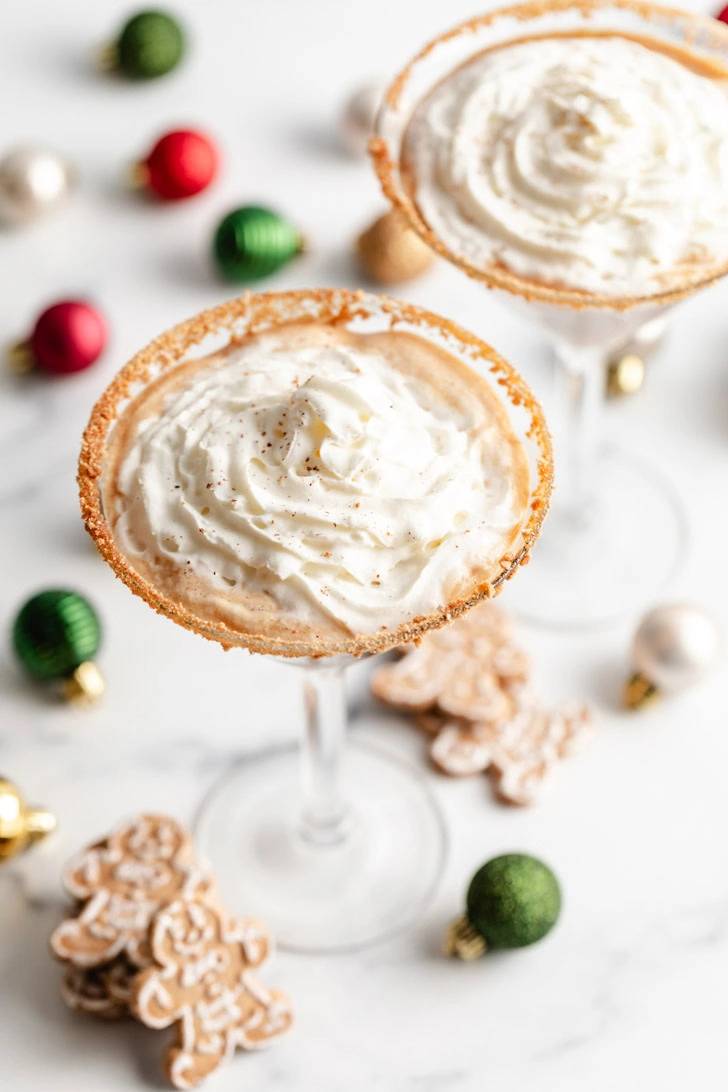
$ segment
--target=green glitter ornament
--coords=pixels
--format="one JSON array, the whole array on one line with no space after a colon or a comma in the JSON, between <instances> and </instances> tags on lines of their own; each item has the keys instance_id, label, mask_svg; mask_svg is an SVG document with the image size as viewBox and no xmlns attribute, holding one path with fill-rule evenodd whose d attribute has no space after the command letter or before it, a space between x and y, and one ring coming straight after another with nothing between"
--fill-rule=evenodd
<instances>
[{"instance_id":1,"label":"green glitter ornament","mask_svg":"<svg viewBox=\"0 0 728 1092\"><path fill-rule=\"evenodd\" d=\"M31 677L39 681L61 681L67 699L87 702L96 700L104 692L103 680L93 660L101 641L101 626L95 610L84 597L72 591L49 589L36 594L24 604L15 619L12 634L13 647L19 662Z\"/></svg>"},{"instance_id":2,"label":"green glitter ornament","mask_svg":"<svg viewBox=\"0 0 728 1092\"><path fill-rule=\"evenodd\" d=\"M124 25L115 43L103 50L101 58L102 67L117 70L130 79L143 80L158 78L172 71L180 63L185 51L185 38L180 24L168 13L158 10L144 10L131 17Z\"/></svg>"},{"instance_id":3,"label":"green glitter ornament","mask_svg":"<svg viewBox=\"0 0 728 1092\"><path fill-rule=\"evenodd\" d=\"M466 913L450 926L444 945L445 954L467 960L478 958L488 950L521 948L536 943L548 934L558 920L561 908L561 892L558 882L550 869L538 859L525 854L511 853L494 858L481 867L473 876L466 896Z\"/></svg>"},{"instance_id":4,"label":"green glitter ornament","mask_svg":"<svg viewBox=\"0 0 728 1092\"><path fill-rule=\"evenodd\" d=\"M275 273L304 249L302 237L294 225L270 209L251 205L232 210L220 223L214 236L213 255L219 271L226 280L236 283L254 281Z\"/></svg>"}]
</instances>

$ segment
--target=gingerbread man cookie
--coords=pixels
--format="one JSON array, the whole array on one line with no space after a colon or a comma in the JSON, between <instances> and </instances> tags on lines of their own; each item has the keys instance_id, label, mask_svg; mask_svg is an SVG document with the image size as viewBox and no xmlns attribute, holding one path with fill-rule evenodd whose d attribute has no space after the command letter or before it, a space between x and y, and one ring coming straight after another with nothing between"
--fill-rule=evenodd
<instances>
[{"instance_id":1,"label":"gingerbread man cookie","mask_svg":"<svg viewBox=\"0 0 728 1092\"><path fill-rule=\"evenodd\" d=\"M484 603L443 629L428 633L417 647L411 647L400 661L384 665L373 675L372 688L375 696L387 704L412 712L425 711L437 705L442 712L471 720L498 722L508 719L514 712L514 692L525 686L529 668L527 656L511 643L511 625L505 615L494 604Z\"/></svg>"},{"instance_id":2,"label":"gingerbread man cookie","mask_svg":"<svg viewBox=\"0 0 728 1092\"><path fill-rule=\"evenodd\" d=\"M140 972L133 982L131 1006L135 1016L149 1028L164 1028L177 1025L177 1042L166 1051L165 1072L174 1088L185 1089L196 1086L239 1049L263 1049L291 1027L292 1017L290 1003L284 994L264 988L252 977L251 970L261 965L269 954L270 940L266 929L257 921L230 919L222 909L203 902L180 898L159 911L149 933L154 965Z\"/></svg>"},{"instance_id":3,"label":"gingerbread man cookie","mask_svg":"<svg viewBox=\"0 0 728 1092\"><path fill-rule=\"evenodd\" d=\"M108 1020L116 1020L129 1015L132 979L138 970L122 954L112 964L84 969L69 964L61 981L61 995L68 1007L76 1011Z\"/></svg>"},{"instance_id":4,"label":"gingerbread man cookie","mask_svg":"<svg viewBox=\"0 0 728 1092\"><path fill-rule=\"evenodd\" d=\"M431 759L443 772L459 777L487 771L495 783L498 796L507 803L532 804L545 785L557 762L589 737L594 724L585 706L552 713L538 707L528 687L529 664L524 652L514 644L509 620L495 604L485 602L443 629L426 635L418 647L410 647L399 661L382 666L373 676L372 691L384 703L414 713L417 724L433 738L430 748Z\"/></svg>"},{"instance_id":5,"label":"gingerbread man cookie","mask_svg":"<svg viewBox=\"0 0 728 1092\"><path fill-rule=\"evenodd\" d=\"M108 838L82 852L70 862L64 874L64 885L71 896L84 903L79 914L62 922L51 935L51 949L56 957L83 969L109 964L123 953L135 967L146 967L151 960L147 939L150 925L160 905L180 896L205 898L214 895L214 882L210 873L196 858L191 838L182 826L168 816L142 815L123 824Z\"/></svg>"},{"instance_id":6,"label":"gingerbread man cookie","mask_svg":"<svg viewBox=\"0 0 728 1092\"><path fill-rule=\"evenodd\" d=\"M85 969L69 966L61 981L61 996L67 1006L73 1010L108 1020L118 1020L129 1014L128 1006L113 997L109 989L109 967Z\"/></svg>"},{"instance_id":7,"label":"gingerbread man cookie","mask_svg":"<svg viewBox=\"0 0 728 1092\"><path fill-rule=\"evenodd\" d=\"M487 771L495 783L497 794L504 802L520 805L532 804L542 793L558 761L577 750L591 735L594 726L589 710L582 706L569 707L560 712L549 712L525 705L519 707L513 718L504 725L499 726L440 717L440 727L430 748L431 759L444 772L454 776L466 776Z\"/></svg>"}]
</instances>

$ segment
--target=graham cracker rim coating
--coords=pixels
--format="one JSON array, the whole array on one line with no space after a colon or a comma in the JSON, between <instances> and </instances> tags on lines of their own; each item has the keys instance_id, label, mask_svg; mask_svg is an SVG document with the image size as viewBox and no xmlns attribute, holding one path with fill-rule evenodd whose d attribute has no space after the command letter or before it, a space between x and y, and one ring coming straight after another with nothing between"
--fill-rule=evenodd
<instances>
[{"instance_id":1,"label":"graham cracker rim coating","mask_svg":"<svg viewBox=\"0 0 728 1092\"><path fill-rule=\"evenodd\" d=\"M665 290L643 295L617 295L581 290L572 286L553 284L518 275L503 265L493 263L486 267L477 267L450 249L425 220L402 178L401 167L401 147L396 163L391 157L385 137L379 134L389 111L397 112L402 95L415 68L440 46L462 36L472 35L504 18L524 23L541 16L573 11L587 18L602 10L614 9L634 12L655 25L663 24L680 29L684 33L680 47L688 53L692 45L719 43L725 52L725 66L728 74L728 27L713 17L635 0L530 0L524 3L497 9L464 22L430 40L392 81L384 97L374 135L369 141L369 152L384 195L404 217L414 231L440 256L489 288L497 288L529 301L538 301L577 310L592 309L623 311L639 306L673 304L716 282L728 273L728 259L711 265L701 272L686 273L683 282ZM650 40L647 27L642 38ZM408 122L416 108L417 103L409 112ZM483 49L475 49L472 56L476 56ZM606 33L598 28L595 33Z\"/></svg>"},{"instance_id":2,"label":"graham cracker rim coating","mask_svg":"<svg viewBox=\"0 0 728 1092\"><path fill-rule=\"evenodd\" d=\"M397 645L414 641L428 630L440 628L482 600L496 596L520 565L527 563L531 548L539 535L549 506L553 480L553 456L551 440L541 407L520 374L487 344L451 321L398 299L340 288L247 294L206 310L157 337L121 369L94 406L82 440L77 477L83 521L103 557L132 592L178 624L227 648L244 647L254 652L282 657L321 657L380 653ZM503 401L525 410L531 422L524 434L538 449L536 480L531 489L518 549L499 558L489 579L481 581L444 608L402 623L395 629L338 637L298 640L289 636L278 638L238 630L225 624L202 619L141 576L118 548L103 510L100 486L109 435L121 412L121 405L153 377L179 363L208 337L227 332L231 339L271 331L281 324L295 321L339 325L384 316L389 320L391 329L404 322L416 333L435 332L462 364L480 363L491 373L504 395Z\"/></svg>"}]
</instances>

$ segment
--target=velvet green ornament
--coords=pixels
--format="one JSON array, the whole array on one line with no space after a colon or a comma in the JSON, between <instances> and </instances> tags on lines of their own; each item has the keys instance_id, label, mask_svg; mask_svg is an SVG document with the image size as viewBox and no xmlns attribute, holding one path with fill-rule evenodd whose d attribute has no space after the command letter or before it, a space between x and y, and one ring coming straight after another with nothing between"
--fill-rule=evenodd
<instances>
[{"instance_id":1,"label":"velvet green ornament","mask_svg":"<svg viewBox=\"0 0 728 1092\"><path fill-rule=\"evenodd\" d=\"M158 78L172 71L182 59L185 49L185 38L180 24L168 13L158 10L145 10L136 14L125 23L107 58L108 63L130 79L143 80Z\"/></svg>"},{"instance_id":2,"label":"velvet green ornament","mask_svg":"<svg viewBox=\"0 0 728 1092\"><path fill-rule=\"evenodd\" d=\"M225 279L234 283L255 281L275 273L303 250L303 240L296 227L277 213L267 208L251 205L232 210L220 223L214 236L213 249L214 260L220 272Z\"/></svg>"},{"instance_id":3,"label":"velvet green ornament","mask_svg":"<svg viewBox=\"0 0 728 1092\"><path fill-rule=\"evenodd\" d=\"M95 610L83 596L68 590L49 589L41 592L29 599L23 606L16 617L12 632L13 648L20 663L30 676L39 681L62 681L64 690L68 699L93 700L103 692L103 682L97 668L92 661L101 643L101 626Z\"/></svg>"},{"instance_id":4,"label":"velvet green ornament","mask_svg":"<svg viewBox=\"0 0 728 1092\"><path fill-rule=\"evenodd\" d=\"M445 953L466 960L475 959L488 950L521 948L536 943L548 934L559 918L561 907L561 891L554 874L544 863L529 855L513 853L494 858L482 866L472 878L466 897L466 914L450 926L445 943Z\"/></svg>"}]
</instances>

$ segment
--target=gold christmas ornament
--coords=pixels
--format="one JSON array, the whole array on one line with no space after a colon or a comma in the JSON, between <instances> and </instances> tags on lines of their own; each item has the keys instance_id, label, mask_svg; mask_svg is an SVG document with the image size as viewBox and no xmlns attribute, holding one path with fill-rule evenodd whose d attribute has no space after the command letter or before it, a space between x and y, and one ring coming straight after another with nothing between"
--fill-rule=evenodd
<instances>
[{"instance_id":1,"label":"gold christmas ornament","mask_svg":"<svg viewBox=\"0 0 728 1092\"><path fill-rule=\"evenodd\" d=\"M407 224L399 212L392 210L379 217L357 240L356 249L360 265L366 277L377 284L387 285L402 283L421 275L432 265L434 258L432 251Z\"/></svg>"},{"instance_id":2,"label":"gold christmas ornament","mask_svg":"<svg viewBox=\"0 0 728 1092\"><path fill-rule=\"evenodd\" d=\"M633 642L632 654L633 672L625 687L624 702L629 710L642 709L653 703L662 695L676 693L698 682L715 666L721 651L721 635L715 619L704 609L691 604L678 603L662 605L648 612L638 627Z\"/></svg>"},{"instance_id":3,"label":"gold christmas ornament","mask_svg":"<svg viewBox=\"0 0 728 1092\"><path fill-rule=\"evenodd\" d=\"M7 860L25 851L30 845L51 833L56 827L55 817L47 810L27 807L17 787L7 779L0 776L0 862Z\"/></svg>"}]
</instances>

